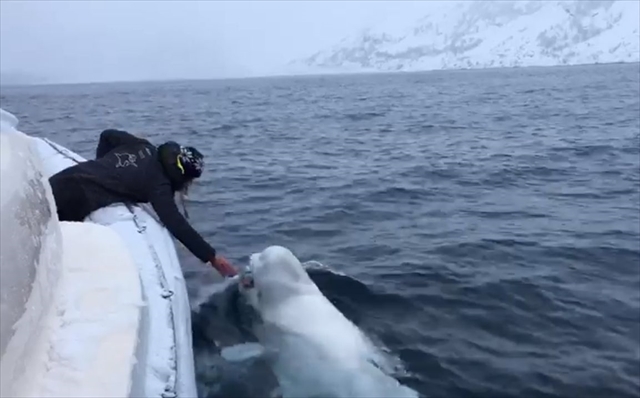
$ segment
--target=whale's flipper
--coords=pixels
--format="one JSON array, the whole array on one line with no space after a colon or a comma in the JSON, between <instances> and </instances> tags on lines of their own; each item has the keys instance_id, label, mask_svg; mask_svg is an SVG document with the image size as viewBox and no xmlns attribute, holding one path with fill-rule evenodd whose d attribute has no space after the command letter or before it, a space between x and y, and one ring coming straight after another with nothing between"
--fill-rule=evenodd
<instances>
[{"instance_id":1,"label":"whale's flipper","mask_svg":"<svg viewBox=\"0 0 640 398\"><path fill-rule=\"evenodd\" d=\"M253 342L243 343L225 347L221 348L221 356L226 360L230 362L239 362L258 358L263 356L265 352L264 348L261 344Z\"/></svg>"}]
</instances>

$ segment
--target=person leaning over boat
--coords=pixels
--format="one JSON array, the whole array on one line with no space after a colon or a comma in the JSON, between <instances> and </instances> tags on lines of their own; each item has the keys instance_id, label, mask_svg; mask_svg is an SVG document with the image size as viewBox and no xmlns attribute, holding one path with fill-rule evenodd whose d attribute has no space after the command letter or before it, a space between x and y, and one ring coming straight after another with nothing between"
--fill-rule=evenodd
<instances>
[{"instance_id":1,"label":"person leaning over boat","mask_svg":"<svg viewBox=\"0 0 640 398\"><path fill-rule=\"evenodd\" d=\"M109 129L101 133L96 152L96 159L83 162L63 170L49 178L60 221L83 221L91 212L118 202L129 203L150 203L161 221L173 236L201 261L210 263L224 277L234 276L238 271L222 256L218 255L213 247L208 244L179 211L174 198L176 192L185 193L193 181L202 175L204 163L202 154L194 148L182 146L175 142L168 141L157 148L147 140L121 130Z\"/></svg>"}]
</instances>

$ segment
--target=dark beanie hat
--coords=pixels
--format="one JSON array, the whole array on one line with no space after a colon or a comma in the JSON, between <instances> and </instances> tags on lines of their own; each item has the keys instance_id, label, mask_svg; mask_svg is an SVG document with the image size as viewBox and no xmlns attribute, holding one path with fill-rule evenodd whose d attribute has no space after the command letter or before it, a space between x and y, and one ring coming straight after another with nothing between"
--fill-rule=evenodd
<instances>
[{"instance_id":1,"label":"dark beanie hat","mask_svg":"<svg viewBox=\"0 0 640 398\"><path fill-rule=\"evenodd\" d=\"M203 155L196 149L192 147L188 147L180 146L180 162L184 170L184 175L187 177L192 179L200 177L203 171L204 167L204 162Z\"/></svg>"}]
</instances>

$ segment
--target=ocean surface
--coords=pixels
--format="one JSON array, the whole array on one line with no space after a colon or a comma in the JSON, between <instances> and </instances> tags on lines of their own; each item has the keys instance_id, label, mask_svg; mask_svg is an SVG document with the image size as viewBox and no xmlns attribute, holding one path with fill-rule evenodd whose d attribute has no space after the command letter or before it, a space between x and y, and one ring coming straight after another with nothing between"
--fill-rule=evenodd
<instances>
[{"instance_id":1,"label":"ocean surface","mask_svg":"<svg viewBox=\"0 0 640 398\"><path fill-rule=\"evenodd\" d=\"M194 226L224 255L238 265L246 264L249 255L273 244L289 247L302 261L316 260L329 268L310 272L323 291L344 313L401 362L397 377L427 397L640 397L640 68L639 64L374 75L74 85L2 88L0 105L20 118L20 130L52 139L91 158L101 129L120 128L145 136L157 144L169 139L196 146L206 155L207 168L188 205ZM235 342L244 339L235 326L218 315L214 299L192 315L199 389L202 396L266 396L271 382L263 365L248 369L226 364L217 356L214 341ZM179 247L190 291L194 296L217 279L216 273Z\"/></svg>"}]
</instances>

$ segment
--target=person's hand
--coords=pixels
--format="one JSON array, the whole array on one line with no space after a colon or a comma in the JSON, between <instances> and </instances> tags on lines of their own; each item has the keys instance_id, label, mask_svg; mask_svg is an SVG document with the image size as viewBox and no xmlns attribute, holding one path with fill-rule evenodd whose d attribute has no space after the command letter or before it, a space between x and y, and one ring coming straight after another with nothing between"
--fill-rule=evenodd
<instances>
[{"instance_id":1,"label":"person's hand","mask_svg":"<svg viewBox=\"0 0 640 398\"><path fill-rule=\"evenodd\" d=\"M237 270L230 264L228 260L221 256L217 254L210 262L213 267L224 277L231 277L237 275Z\"/></svg>"}]
</instances>

